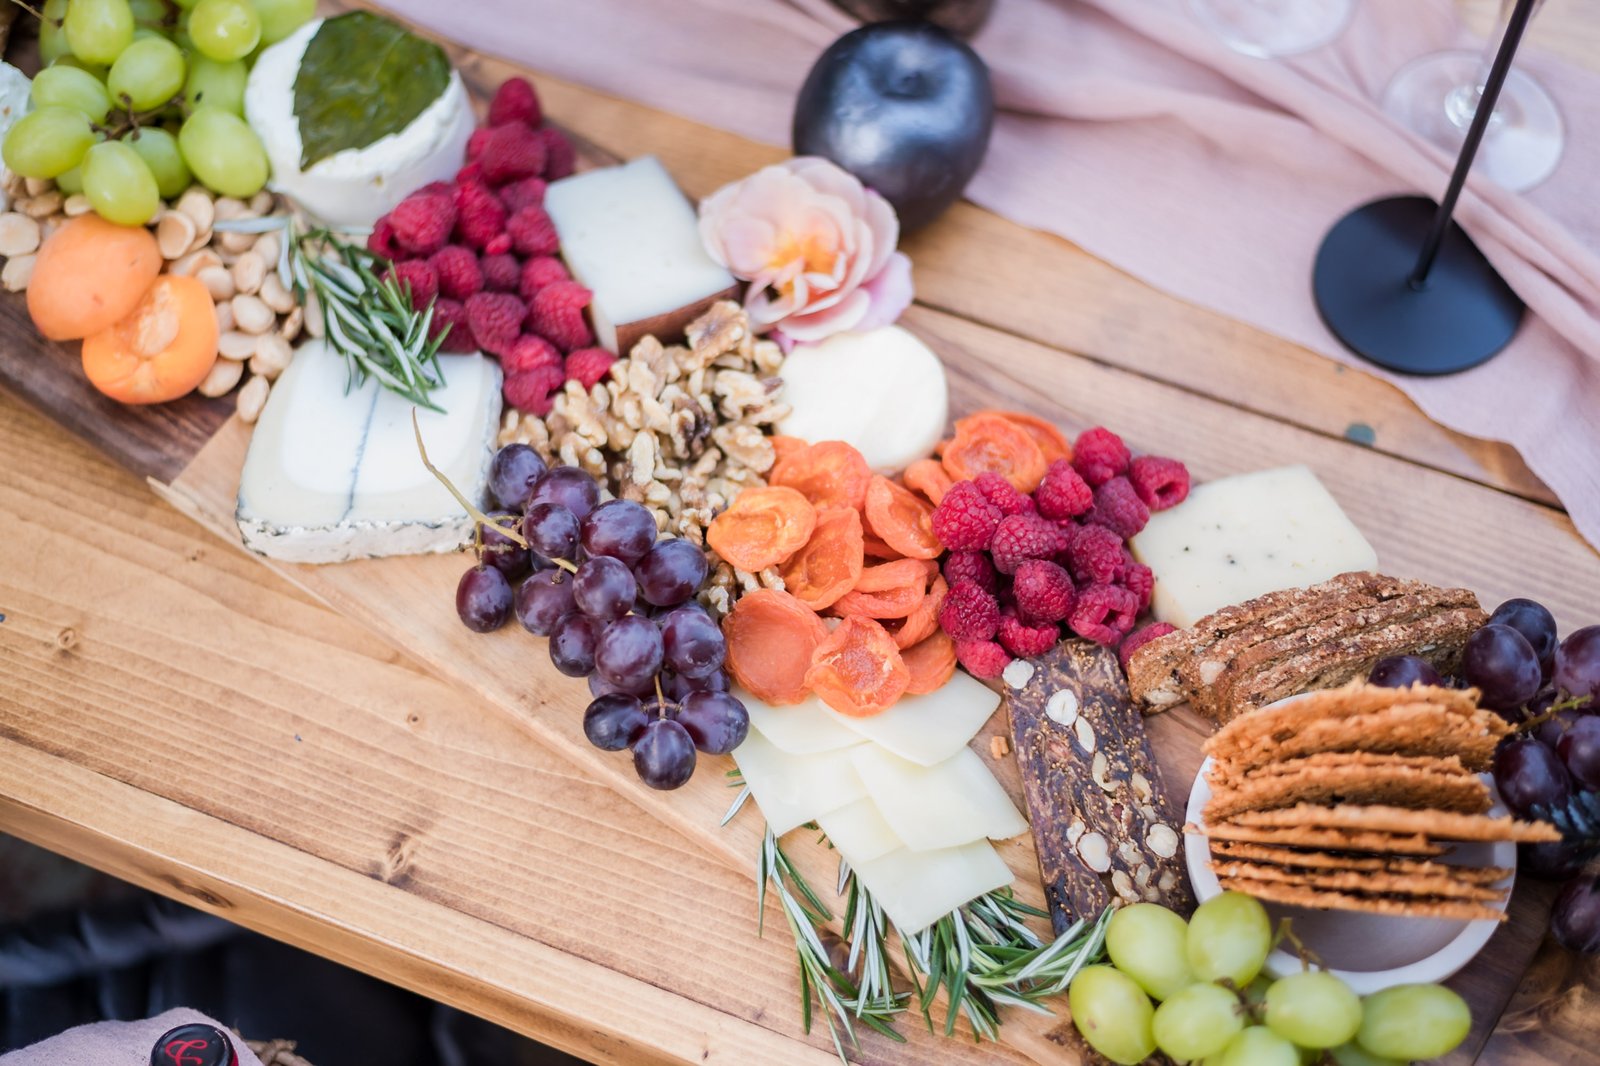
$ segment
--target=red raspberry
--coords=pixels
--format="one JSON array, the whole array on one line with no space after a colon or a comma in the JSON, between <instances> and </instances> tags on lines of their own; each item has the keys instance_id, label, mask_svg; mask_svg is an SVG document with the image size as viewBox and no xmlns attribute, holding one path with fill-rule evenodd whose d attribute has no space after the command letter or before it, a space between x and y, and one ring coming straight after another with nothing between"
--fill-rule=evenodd
<instances>
[{"instance_id":1,"label":"red raspberry","mask_svg":"<svg viewBox=\"0 0 1600 1066\"><path fill-rule=\"evenodd\" d=\"M1053 622L1034 625L1025 622L1014 613L1009 611L1002 614L998 632L998 641L1008 653L1016 657L1027 658L1043 655L1056 645L1060 637L1059 626Z\"/></svg>"},{"instance_id":2,"label":"red raspberry","mask_svg":"<svg viewBox=\"0 0 1600 1066\"><path fill-rule=\"evenodd\" d=\"M559 248L560 244L555 225L543 208L537 205L529 205L514 213L507 223L507 232L517 253L525 257L553 255Z\"/></svg>"},{"instance_id":3,"label":"red raspberry","mask_svg":"<svg viewBox=\"0 0 1600 1066\"><path fill-rule=\"evenodd\" d=\"M437 274L427 261L418 258L397 263L389 273L404 290L408 286L413 309L422 311L438 294L439 284Z\"/></svg>"},{"instance_id":4,"label":"red raspberry","mask_svg":"<svg viewBox=\"0 0 1600 1066\"><path fill-rule=\"evenodd\" d=\"M561 131L552 127L544 127L539 132L546 146L546 161L544 175L547 180L554 181L569 176L575 171L576 151L568 137Z\"/></svg>"},{"instance_id":5,"label":"red raspberry","mask_svg":"<svg viewBox=\"0 0 1600 1066\"><path fill-rule=\"evenodd\" d=\"M1013 574L1024 560L1050 558L1064 547L1064 534L1051 522L1033 514L1019 514L1004 517L996 528L990 547L993 564L1001 574Z\"/></svg>"},{"instance_id":6,"label":"red raspberry","mask_svg":"<svg viewBox=\"0 0 1600 1066\"><path fill-rule=\"evenodd\" d=\"M1111 478L1123 473L1128 469L1130 454L1126 445L1116 434L1102 427L1095 427L1082 432L1074 444L1073 466L1090 486L1097 487Z\"/></svg>"},{"instance_id":7,"label":"red raspberry","mask_svg":"<svg viewBox=\"0 0 1600 1066\"><path fill-rule=\"evenodd\" d=\"M471 161L458 170L453 180L456 185L471 184L483 184L484 180L481 165L476 161Z\"/></svg>"},{"instance_id":8,"label":"red raspberry","mask_svg":"<svg viewBox=\"0 0 1600 1066\"><path fill-rule=\"evenodd\" d=\"M1051 463L1034 496L1039 513L1050 519L1062 521L1084 513L1093 505L1093 491L1073 467L1069 460L1059 459Z\"/></svg>"},{"instance_id":9,"label":"red raspberry","mask_svg":"<svg viewBox=\"0 0 1600 1066\"><path fill-rule=\"evenodd\" d=\"M528 177L502 186L498 191L499 197L508 210L514 214L526 206L542 206L547 186L544 179L536 177Z\"/></svg>"},{"instance_id":10,"label":"red raspberry","mask_svg":"<svg viewBox=\"0 0 1600 1066\"><path fill-rule=\"evenodd\" d=\"M1002 475L991 471L986 471L974 477L973 482L985 498L1005 516L1023 513L1032 513L1036 510L1034 501L1011 485Z\"/></svg>"},{"instance_id":11,"label":"red raspberry","mask_svg":"<svg viewBox=\"0 0 1600 1066\"><path fill-rule=\"evenodd\" d=\"M961 581L973 581L991 593L995 591L997 583L997 575L985 551L968 551L953 551L947 556L943 568L943 574L948 585L952 586Z\"/></svg>"},{"instance_id":12,"label":"red raspberry","mask_svg":"<svg viewBox=\"0 0 1600 1066\"><path fill-rule=\"evenodd\" d=\"M403 258L395 239L395 232L392 224L387 217L378 219L367 239L367 248L375 255L391 261Z\"/></svg>"},{"instance_id":13,"label":"red raspberry","mask_svg":"<svg viewBox=\"0 0 1600 1066\"><path fill-rule=\"evenodd\" d=\"M541 107L533 86L524 78L517 77L506 80L498 87L488 110L488 122L491 127L511 122L521 122L535 127L542 121Z\"/></svg>"},{"instance_id":14,"label":"red raspberry","mask_svg":"<svg viewBox=\"0 0 1600 1066\"><path fill-rule=\"evenodd\" d=\"M553 405L554 396L563 386L563 374L558 367L540 367L533 370L510 375L503 381L503 396L507 404L521 411L541 417L549 413Z\"/></svg>"},{"instance_id":15,"label":"red raspberry","mask_svg":"<svg viewBox=\"0 0 1600 1066\"><path fill-rule=\"evenodd\" d=\"M515 257L509 254L486 255L477 263L482 273L484 287L490 290L516 293L520 283L521 265Z\"/></svg>"},{"instance_id":16,"label":"red raspberry","mask_svg":"<svg viewBox=\"0 0 1600 1066\"><path fill-rule=\"evenodd\" d=\"M583 312L592 298L591 291L574 281L561 281L539 288L529 306L527 324L530 330L546 338L557 347L566 352L594 345L594 338Z\"/></svg>"},{"instance_id":17,"label":"red raspberry","mask_svg":"<svg viewBox=\"0 0 1600 1066\"><path fill-rule=\"evenodd\" d=\"M440 346L440 350L448 352L465 353L478 351L479 347L469 324L463 304L459 301L441 296L434 304L434 314L430 324L430 339L438 336L448 328L448 332Z\"/></svg>"},{"instance_id":18,"label":"red raspberry","mask_svg":"<svg viewBox=\"0 0 1600 1066\"><path fill-rule=\"evenodd\" d=\"M518 290L525 302L532 303L534 295L542 288L555 282L570 280L570 276L560 260L552 257L538 257L527 260L523 265Z\"/></svg>"},{"instance_id":19,"label":"red raspberry","mask_svg":"<svg viewBox=\"0 0 1600 1066\"><path fill-rule=\"evenodd\" d=\"M1131 461L1128 477L1142 502L1153 512L1165 510L1182 502L1187 498L1191 485L1190 475L1185 465L1178 460L1153 456L1141 456Z\"/></svg>"},{"instance_id":20,"label":"red raspberry","mask_svg":"<svg viewBox=\"0 0 1600 1066\"><path fill-rule=\"evenodd\" d=\"M1066 552L1067 566L1078 585L1108 584L1115 580L1124 565L1123 539L1106 527L1098 525L1073 526L1068 532L1068 542Z\"/></svg>"},{"instance_id":21,"label":"red raspberry","mask_svg":"<svg viewBox=\"0 0 1600 1066\"><path fill-rule=\"evenodd\" d=\"M502 369L508 376L527 372L542 367L553 367L562 373L565 380L562 354L543 338L530 334L522 334L501 357Z\"/></svg>"},{"instance_id":22,"label":"red raspberry","mask_svg":"<svg viewBox=\"0 0 1600 1066\"><path fill-rule=\"evenodd\" d=\"M484 143L482 153L475 162L481 167L484 179L490 186L498 186L517 179L541 175L544 171L547 155L545 142L540 133L521 123L511 123L493 127Z\"/></svg>"},{"instance_id":23,"label":"red raspberry","mask_svg":"<svg viewBox=\"0 0 1600 1066\"><path fill-rule=\"evenodd\" d=\"M1176 627L1164 622L1153 622L1130 633L1122 640L1118 650L1119 661L1126 672L1132 655L1141 647L1160 637L1176 631Z\"/></svg>"},{"instance_id":24,"label":"red raspberry","mask_svg":"<svg viewBox=\"0 0 1600 1066\"><path fill-rule=\"evenodd\" d=\"M1120 476L1109 480L1094 490L1095 505L1087 517L1089 522L1107 527L1124 540L1130 539L1145 527L1149 519L1149 511L1128 479Z\"/></svg>"},{"instance_id":25,"label":"red raspberry","mask_svg":"<svg viewBox=\"0 0 1600 1066\"><path fill-rule=\"evenodd\" d=\"M963 481L953 484L933 512L931 519L932 529L944 547L953 550L984 550L988 548L1003 514L989 501L972 481Z\"/></svg>"},{"instance_id":26,"label":"red raspberry","mask_svg":"<svg viewBox=\"0 0 1600 1066\"><path fill-rule=\"evenodd\" d=\"M994 636L1000 620L998 603L992 594L973 581L961 581L950 587L939 613L939 625L952 639L958 642L990 639Z\"/></svg>"},{"instance_id":27,"label":"red raspberry","mask_svg":"<svg viewBox=\"0 0 1600 1066\"><path fill-rule=\"evenodd\" d=\"M457 215L456 234L461 242L473 248L481 249L504 230L507 215L505 209L493 192L477 182L466 182L457 185L456 198Z\"/></svg>"},{"instance_id":28,"label":"red raspberry","mask_svg":"<svg viewBox=\"0 0 1600 1066\"><path fill-rule=\"evenodd\" d=\"M521 324L526 311L522 301L509 293L489 293L481 292L465 300L468 321L481 349L499 356L509 350L521 334Z\"/></svg>"},{"instance_id":29,"label":"red raspberry","mask_svg":"<svg viewBox=\"0 0 1600 1066\"><path fill-rule=\"evenodd\" d=\"M428 263L435 272L439 292L442 296L459 301L463 301L483 290L484 280L477 258L471 250L457 245L448 245L440 249L429 258Z\"/></svg>"},{"instance_id":30,"label":"red raspberry","mask_svg":"<svg viewBox=\"0 0 1600 1066\"><path fill-rule=\"evenodd\" d=\"M984 680L990 680L999 678L1011 661L1011 657L1001 645L990 640L956 642L955 651L959 662L972 676Z\"/></svg>"},{"instance_id":31,"label":"red raspberry","mask_svg":"<svg viewBox=\"0 0 1600 1066\"><path fill-rule=\"evenodd\" d=\"M1071 577L1056 563L1041 559L1028 559L1017 567L1012 587L1012 592L1019 615L1031 623L1056 623L1068 618L1072 608L1074 591Z\"/></svg>"},{"instance_id":32,"label":"red raspberry","mask_svg":"<svg viewBox=\"0 0 1600 1066\"><path fill-rule=\"evenodd\" d=\"M1141 613L1149 607L1152 599L1154 583L1153 572L1148 566L1129 560L1125 564L1117 579L1117 583L1134 594L1138 601L1138 611Z\"/></svg>"},{"instance_id":33,"label":"red raspberry","mask_svg":"<svg viewBox=\"0 0 1600 1066\"><path fill-rule=\"evenodd\" d=\"M485 244L483 250L484 254L494 256L509 254L513 249L512 239L506 232L497 235Z\"/></svg>"},{"instance_id":34,"label":"red raspberry","mask_svg":"<svg viewBox=\"0 0 1600 1066\"><path fill-rule=\"evenodd\" d=\"M490 131L489 127L479 127L472 132L467 143L466 156L469 161L475 161L481 155Z\"/></svg>"},{"instance_id":35,"label":"red raspberry","mask_svg":"<svg viewBox=\"0 0 1600 1066\"><path fill-rule=\"evenodd\" d=\"M575 350L568 355L565 364L567 378L579 381L587 389L591 388L606 375L618 357L603 348L590 347Z\"/></svg>"},{"instance_id":36,"label":"red raspberry","mask_svg":"<svg viewBox=\"0 0 1600 1066\"><path fill-rule=\"evenodd\" d=\"M1111 585L1093 584L1081 591L1068 621L1071 630L1081 637L1106 645L1114 645L1132 628L1137 614L1136 596L1128 590Z\"/></svg>"},{"instance_id":37,"label":"red raspberry","mask_svg":"<svg viewBox=\"0 0 1600 1066\"><path fill-rule=\"evenodd\" d=\"M456 222L456 207L451 198L443 194L418 192L406 197L387 216L399 247L417 256L429 256L445 245Z\"/></svg>"}]
</instances>

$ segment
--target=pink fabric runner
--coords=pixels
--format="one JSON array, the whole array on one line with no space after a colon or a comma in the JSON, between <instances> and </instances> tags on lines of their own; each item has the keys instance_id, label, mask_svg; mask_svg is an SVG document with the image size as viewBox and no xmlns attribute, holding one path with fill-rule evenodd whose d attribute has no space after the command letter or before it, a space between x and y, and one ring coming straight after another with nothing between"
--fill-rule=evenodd
<instances>
[{"instance_id":1,"label":"pink fabric runner","mask_svg":"<svg viewBox=\"0 0 1600 1066\"><path fill-rule=\"evenodd\" d=\"M1001 113L989 157L967 192L972 200L1020 223L1056 233L1161 289L1378 374L1344 350L1320 322L1310 297L1310 264L1325 229L1351 207L1381 196L1421 190L1442 194L1451 161L1388 121L1372 103L1394 72L1413 57L1450 47L1481 47L1462 30L1450 0L1368 0L1335 45L1290 61L1261 61L1233 53L1192 21L1179 0L998 0L993 18L973 43L992 68ZM1568 147L1559 169L1543 186L1519 196L1482 181L1471 182L1456 215L1533 310L1508 352L1476 370L1440 380L1388 376L1438 422L1468 435L1510 442L1562 500L1589 543L1600 545L1600 112L1600 77L1526 49L1517 64L1549 87L1568 121ZM787 145L794 95L818 52L854 23L825 0L475 0L385 0L396 13L475 48L769 143Z\"/></svg>"},{"instance_id":2,"label":"pink fabric runner","mask_svg":"<svg viewBox=\"0 0 1600 1066\"><path fill-rule=\"evenodd\" d=\"M196 1011L176 1008L155 1018L133 1022L103 1022L79 1027L29 1047L0 1056L2 1066L149 1066L151 1051L160 1037L177 1026L194 1023L211 1024L226 1031L226 1027ZM261 1066L260 1060L240 1041L234 1040L240 1066Z\"/></svg>"}]
</instances>

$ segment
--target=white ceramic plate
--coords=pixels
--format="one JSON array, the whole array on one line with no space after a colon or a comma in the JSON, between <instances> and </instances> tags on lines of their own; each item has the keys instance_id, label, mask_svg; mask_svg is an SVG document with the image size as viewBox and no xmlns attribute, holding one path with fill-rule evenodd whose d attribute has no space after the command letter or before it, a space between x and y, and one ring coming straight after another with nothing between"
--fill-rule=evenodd
<instances>
[{"instance_id":1,"label":"white ceramic plate","mask_svg":"<svg viewBox=\"0 0 1600 1066\"><path fill-rule=\"evenodd\" d=\"M1443 981L1460 970L1482 949L1501 923L1491 920L1466 921L1404 917L1316 909L1265 903L1275 928L1281 919L1292 918L1295 935L1358 994L1365 995L1400 984ZM1493 865L1513 870L1513 875L1505 884L1508 897L1515 878L1516 845L1510 842L1457 844L1437 861L1457 865ZM1219 882L1209 867L1209 840L1201 834L1185 834L1186 863L1198 903L1222 893ZM1209 757L1202 764L1191 791L1186 815L1188 822L1203 829L1203 811L1212 794L1206 776L1213 762ZM1265 968L1270 976L1279 977L1301 970L1299 958L1278 949L1269 956ZM1506 814L1497 797L1491 814ZM1490 905L1504 910L1505 901Z\"/></svg>"}]
</instances>

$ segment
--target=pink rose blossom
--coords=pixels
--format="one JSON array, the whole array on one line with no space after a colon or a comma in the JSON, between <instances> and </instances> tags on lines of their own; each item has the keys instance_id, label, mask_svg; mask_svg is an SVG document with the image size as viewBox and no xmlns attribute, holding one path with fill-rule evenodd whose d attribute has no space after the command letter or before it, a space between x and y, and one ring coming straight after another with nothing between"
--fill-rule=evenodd
<instances>
[{"instance_id":1,"label":"pink rose blossom","mask_svg":"<svg viewBox=\"0 0 1600 1066\"><path fill-rule=\"evenodd\" d=\"M774 330L784 343L814 343L838 332L868 329L893 322L912 300L910 259L896 251L899 223L889 203L832 162L816 157L799 157L763 169L716 192L701 204L699 226L707 252L737 277L749 282L744 305L757 329Z\"/></svg>"}]
</instances>

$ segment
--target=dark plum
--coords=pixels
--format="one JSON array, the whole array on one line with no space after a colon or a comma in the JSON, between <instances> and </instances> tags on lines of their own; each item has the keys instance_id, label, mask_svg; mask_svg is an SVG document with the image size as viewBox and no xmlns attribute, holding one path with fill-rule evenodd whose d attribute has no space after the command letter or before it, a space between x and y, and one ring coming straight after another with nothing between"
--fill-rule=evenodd
<instances>
[{"instance_id":1,"label":"dark plum","mask_svg":"<svg viewBox=\"0 0 1600 1066\"><path fill-rule=\"evenodd\" d=\"M527 444L513 443L499 449L492 460L488 479L490 492L500 507L519 512L523 510L536 482L546 471L545 461Z\"/></svg>"},{"instance_id":2,"label":"dark plum","mask_svg":"<svg viewBox=\"0 0 1600 1066\"><path fill-rule=\"evenodd\" d=\"M618 693L599 696L589 704L583 716L583 729L587 738L595 747L609 751L618 751L630 747L642 734L650 720L636 696Z\"/></svg>"},{"instance_id":3,"label":"dark plum","mask_svg":"<svg viewBox=\"0 0 1600 1066\"><path fill-rule=\"evenodd\" d=\"M475 632L485 633L499 629L511 616L513 608L513 594L509 581L500 570L480 563L467 570L459 580L456 592L456 608L462 623Z\"/></svg>"},{"instance_id":4,"label":"dark plum","mask_svg":"<svg viewBox=\"0 0 1600 1066\"><path fill-rule=\"evenodd\" d=\"M1553 806L1566 804L1571 792L1569 775L1556 754L1551 748L1530 737L1510 738L1497 749L1493 764L1493 776L1502 800L1513 813L1523 817L1531 816L1534 806Z\"/></svg>"},{"instance_id":5,"label":"dark plum","mask_svg":"<svg viewBox=\"0 0 1600 1066\"><path fill-rule=\"evenodd\" d=\"M538 636L549 636L561 618L574 610L572 574L560 569L541 570L528 578L518 588L515 595L515 613L524 628Z\"/></svg>"},{"instance_id":6,"label":"dark plum","mask_svg":"<svg viewBox=\"0 0 1600 1066\"><path fill-rule=\"evenodd\" d=\"M688 695L678 706L674 717L688 732L696 747L707 754L725 754L734 750L744 741L749 729L749 718L747 710L739 700L725 692L695 692Z\"/></svg>"},{"instance_id":7,"label":"dark plum","mask_svg":"<svg viewBox=\"0 0 1600 1066\"><path fill-rule=\"evenodd\" d=\"M596 671L613 684L625 688L631 688L654 678L661 669L663 655L661 635L651 621L633 614L610 622L600 634L595 648L594 663Z\"/></svg>"},{"instance_id":8,"label":"dark plum","mask_svg":"<svg viewBox=\"0 0 1600 1066\"><path fill-rule=\"evenodd\" d=\"M1571 633L1561 643L1556 651L1552 679L1558 689L1571 696L1600 701L1600 624L1582 628Z\"/></svg>"},{"instance_id":9,"label":"dark plum","mask_svg":"<svg viewBox=\"0 0 1600 1066\"><path fill-rule=\"evenodd\" d=\"M1439 686L1443 684L1441 676L1433 665L1417 656L1405 655L1384 658L1375 663L1369 675L1369 682L1376 686L1400 688L1416 685Z\"/></svg>"},{"instance_id":10,"label":"dark plum","mask_svg":"<svg viewBox=\"0 0 1600 1066\"><path fill-rule=\"evenodd\" d=\"M679 788L692 777L696 762L695 746L687 730L680 723L664 718L658 718L647 725L633 745L633 758L636 771L643 782L652 789L667 790Z\"/></svg>"},{"instance_id":11,"label":"dark plum","mask_svg":"<svg viewBox=\"0 0 1600 1066\"><path fill-rule=\"evenodd\" d=\"M582 677L593 671L599 624L581 612L573 611L558 621L550 634L549 643L549 652L552 662L561 673L573 677Z\"/></svg>"},{"instance_id":12,"label":"dark plum","mask_svg":"<svg viewBox=\"0 0 1600 1066\"><path fill-rule=\"evenodd\" d=\"M562 504L580 520L598 504L600 497L600 488L593 477L577 467L559 466L552 468L537 480L528 499L528 506L546 502Z\"/></svg>"},{"instance_id":13,"label":"dark plum","mask_svg":"<svg viewBox=\"0 0 1600 1066\"><path fill-rule=\"evenodd\" d=\"M579 566L574 577L574 600L579 610L601 622L609 622L624 616L634 607L638 587L631 571L623 561L606 557L590 558Z\"/></svg>"},{"instance_id":14,"label":"dark plum","mask_svg":"<svg viewBox=\"0 0 1600 1066\"><path fill-rule=\"evenodd\" d=\"M632 500L613 499L600 504L582 518L580 526L580 542L590 557L612 557L631 566L642 558L655 544L657 533L655 519L647 508Z\"/></svg>"},{"instance_id":15,"label":"dark plum","mask_svg":"<svg viewBox=\"0 0 1600 1066\"><path fill-rule=\"evenodd\" d=\"M1488 618L1489 623L1506 625L1520 632L1528 641L1540 663L1544 676L1549 678L1557 645L1557 626L1552 614L1542 605L1527 598L1515 598L1500 604Z\"/></svg>"},{"instance_id":16,"label":"dark plum","mask_svg":"<svg viewBox=\"0 0 1600 1066\"><path fill-rule=\"evenodd\" d=\"M532 549L547 558L573 561L578 541L579 522L570 510L562 504L538 501L529 507L523 519L522 530Z\"/></svg>"},{"instance_id":17,"label":"dark plum","mask_svg":"<svg viewBox=\"0 0 1600 1066\"><path fill-rule=\"evenodd\" d=\"M1480 689L1482 705L1501 711L1515 710L1535 697L1542 683L1542 674L1534 648L1519 631L1507 625L1486 624L1468 638L1462 656L1462 673L1468 682Z\"/></svg>"},{"instance_id":18,"label":"dark plum","mask_svg":"<svg viewBox=\"0 0 1600 1066\"><path fill-rule=\"evenodd\" d=\"M702 610L690 608L676 608L663 617L660 627L666 662L674 672L689 678L702 677L721 669L726 656L726 644L719 626Z\"/></svg>"},{"instance_id":19,"label":"dark plum","mask_svg":"<svg viewBox=\"0 0 1600 1066\"><path fill-rule=\"evenodd\" d=\"M1590 955L1600 953L1600 875L1591 874L1573 879L1563 890L1556 900L1551 916L1551 931L1557 941L1568 949Z\"/></svg>"},{"instance_id":20,"label":"dark plum","mask_svg":"<svg viewBox=\"0 0 1600 1066\"><path fill-rule=\"evenodd\" d=\"M635 565L634 570L641 594L652 605L660 607L674 607L690 599L704 582L708 573L708 563L704 551L681 537L657 542Z\"/></svg>"}]
</instances>

